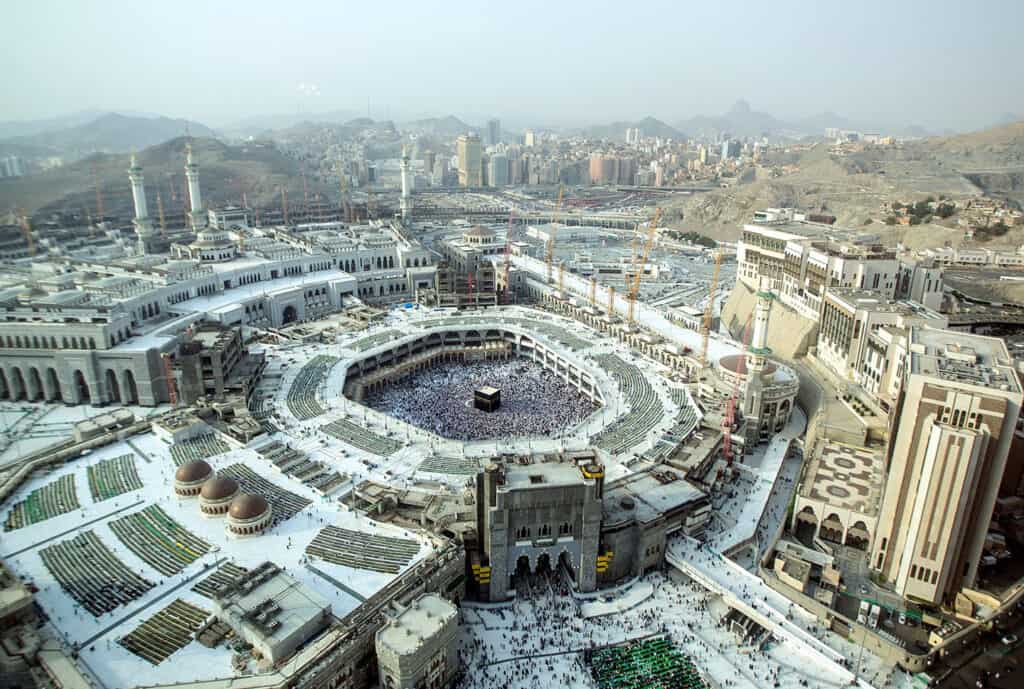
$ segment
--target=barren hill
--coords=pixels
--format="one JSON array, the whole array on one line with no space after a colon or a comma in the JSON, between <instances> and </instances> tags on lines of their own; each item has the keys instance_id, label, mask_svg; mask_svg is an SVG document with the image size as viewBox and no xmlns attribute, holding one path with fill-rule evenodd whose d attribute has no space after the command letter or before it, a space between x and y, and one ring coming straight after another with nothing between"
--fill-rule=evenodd
<instances>
[{"instance_id":1,"label":"barren hill","mask_svg":"<svg viewBox=\"0 0 1024 689\"><path fill-rule=\"evenodd\" d=\"M128 154L96 154L75 163L34 176L0 180L0 210L15 207L24 208L31 213L67 210L96 212L94 169L104 193L106 210L125 208L130 202L130 188L127 175L130 159ZM213 139L193 139L193 149L200 165L200 176L204 200L211 205L240 202L244 190L250 203L266 201L276 194L280 185L288 185L291 198L301 198L302 186L297 163L284 155L271 143L255 142L239 145L228 145ZM138 162L143 165L150 205L155 210L155 196L158 189L166 208L184 205L184 180L185 138L177 138L141 151L137 155Z\"/></svg>"}]
</instances>

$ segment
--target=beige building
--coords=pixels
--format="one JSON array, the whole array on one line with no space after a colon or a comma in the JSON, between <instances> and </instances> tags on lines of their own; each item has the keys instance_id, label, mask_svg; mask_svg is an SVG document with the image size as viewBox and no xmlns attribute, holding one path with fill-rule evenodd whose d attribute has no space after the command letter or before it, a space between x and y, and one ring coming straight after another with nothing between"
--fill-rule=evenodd
<instances>
[{"instance_id":1,"label":"beige building","mask_svg":"<svg viewBox=\"0 0 1024 689\"><path fill-rule=\"evenodd\" d=\"M458 164L459 185L465 187L483 187L482 172L482 143L478 136L471 134L465 134L458 137L456 145Z\"/></svg>"},{"instance_id":2,"label":"beige building","mask_svg":"<svg viewBox=\"0 0 1024 689\"><path fill-rule=\"evenodd\" d=\"M456 638L458 627L458 609L448 601L436 594L431 593L420 596L377 631L375 641L379 675L379 684L382 689L439 689L449 686L458 668Z\"/></svg>"},{"instance_id":3,"label":"beige building","mask_svg":"<svg viewBox=\"0 0 1024 689\"><path fill-rule=\"evenodd\" d=\"M837 288L828 291L825 295L820 318L819 335L816 354L819 360L830 368L843 380L851 380L876 393L879 382L879 362L885 357L885 351L871 337L882 327L893 326L900 328L927 325L936 328L945 328L948 324L948 318L915 302L889 299L880 291L855 288Z\"/></svg>"},{"instance_id":4,"label":"beige building","mask_svg":"<svg viewBox=\"0 0 1024 689\"><path fill-rule=\"evenodd\" d=\"M961 588L973 586L1018 418L1022 399L1021 385L1002 339L928 328L909 329L902 387L892 412L887 478L869 565L902 596L936 605L953 597Z\"/></svg>"}]
</instances>

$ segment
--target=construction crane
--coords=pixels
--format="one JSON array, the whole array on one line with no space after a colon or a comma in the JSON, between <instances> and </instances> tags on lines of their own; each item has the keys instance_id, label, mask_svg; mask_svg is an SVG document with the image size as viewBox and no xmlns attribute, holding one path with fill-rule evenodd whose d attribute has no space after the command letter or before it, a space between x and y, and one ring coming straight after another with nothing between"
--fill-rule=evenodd
<instances>
[{"instance_id":1,"label":"construction crane","mask_svg":"<svg viewBox=\"0 0 1024 689\"><path fill-rule=\"evenodd\" d=\"M560 184L556 206L547 242L546 253L546 267L547 283L550 284L553 278L553 256L559 217L563 200L564 186Z\"/></svg>"},{"instance_id":2,"label":"construction crane","mask_svg":"<svg viewBox=\"0 0 1024 689\"><path fill-rule=\"evenodd\" d=\"M377 214L377 203L376 196L372 190L368 188L367 193L367 216L368 220L376 219Z\"/></svg>"},{"instance_id":3,"label":"construction crane","mask_svg":"<svg viewBox=\"0 0 1024 689\"><path fill-rule=\"evenodd\" d=\"M302 169L301 176L303 187L303 197L304 203L303 210L306 222L309 222L310 218L309 195L307 179L305 169Z\"/></svg>"},{"instance_id":4,"label":"construction crane","mask_svg":"<svg viewBox=\"0 0 1024 689\"><path fill-rule=\"evenodd\" d=\"M709 295L708 302L706 307L701 331L702 339L702 343L699 360L700 369L704 369L706 365L709 342L710 331L712 327L714 303L717 297L717 291L722 259L722 251L715 252L713 273L709 289Z\"/></svg>"},{"instance_id":5,"label":"construction crane","mask_svg":"<svg viewBox=\"0 0 1024 689\"><path fill-rule=\"evenodd\" d=\"M510 209L509 215L508 228L506 234L506 241L504 251L504 274L503 278L504 282L504 290L503 299L505 304L510 303L509 298L510 288L509 284L510 278L510 247L512 239L513 222L514 210Z\"/></svg>"},{"instance_id":6,"label":"construction crane","mask_svg":"<svg viewBox=\"0 0 1024 689\"><path fill-rule=\"evenodd\" d=\"M21 209L20 214L20 224L21 230L25 238L27 245L29 256L35 257L36 252L32 231L29 219L24 209Z\"/></svg>"},{"instance_id":7,"label":"construction crane","mask_svg":"<svg viewBox=\"0 0 1024 689\"><path fill-rule=\"evenodd\" d=\"M157 190L156 200L157 202L158 213L160 224L161 236L166 236L166 223L164 210L161 195L159 190Z\"/></svg>"},{"instance_id":8,"label":"construction crane","mask_svg":"<svg viewBox=\"0 0 1024 689\"><path fill-rule=\"evenodd\" d=\"M648 224L646 240L643 247L642 254L634 258L639 260L634 262L633 271L630 276L631 282L627 293L628 301L628 322L632 324L635 320L636 304L644 267L648 260L662 214L662 210L659 206L656 210L653 220Z\"/></svg>"},{"instance_id":9,"label":"construction crane","mask_svg":"<svg viewBox=\"0 0 1024 689\"><path fill-rule=\"evenodd\" d=\"M102 190L97 166L94 161L92 168L95 189L96 203L98 222L102 223L104 219L104 210Z\"/></svg>"},{"instance_id":10,"label":"construction crane","mask_svg":"<svg viewBox=\"0 0 1024 689\"><path fill-rule=\"evenodd\" d=\"M160 355L163 361L169 401L172 407L176 407L178 402L176 379L173 372L173 362L170 354L166 353Z\"/></svg>"},{"instance_id":11,"label":"construction crane","mask_svg":"<svg viewBox=\"0 0 1024 689\"><path fill-rule=\"evenodd\" d=\"M338 170L340 189L342 217L345 222L352 222L351 204L347 184L347 177L344 172L342 160L338 159Z\"/></svg>"}]
</instances>

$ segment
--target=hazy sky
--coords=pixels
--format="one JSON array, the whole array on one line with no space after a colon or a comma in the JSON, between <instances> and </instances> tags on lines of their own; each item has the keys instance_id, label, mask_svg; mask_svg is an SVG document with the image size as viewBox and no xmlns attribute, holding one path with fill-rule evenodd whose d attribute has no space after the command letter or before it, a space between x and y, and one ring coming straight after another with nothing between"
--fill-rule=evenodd
<instances>
[{"instance_id":1,"label":"hazy sky","mask_svg":"<svg viewBox=\"0 0 1024 689\"><path fill-rule=\"evenodd\" d=\"M0 51L0 119L29 119L88 109L130 110L193 118L215 127L252 115L349 109L365 113L369 101L373 117L456 114L477 123L490 114L529 124L595 123L653 115L672 123L695 114L720 114L739 98L780 117L800 117L830 110L860 121L963 129L988 125L1005 113L1024 115L1024 52L1021 48L1024 4L1021 0L759 0L638 2L561 0L494 2L485 0L279 1L173 0L154 1L34 0L5 3Z\"/></svg>"}]
</instances>

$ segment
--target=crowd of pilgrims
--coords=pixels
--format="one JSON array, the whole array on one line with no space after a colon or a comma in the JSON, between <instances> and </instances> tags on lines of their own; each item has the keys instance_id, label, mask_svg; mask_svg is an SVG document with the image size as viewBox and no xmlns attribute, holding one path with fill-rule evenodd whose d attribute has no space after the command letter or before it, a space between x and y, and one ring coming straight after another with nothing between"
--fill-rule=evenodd
<instances>
[{"instance_id":1,"label":"crowd of pilgrims","mask_svg":"<svg viewBox=\"0 0 1024 689\"><path fill-rule=\"evenodd\" d=\"M466 441L529 436L554 436L579 423L595 410L595 405L572 385L535 363L522 359L457 363L425 369L409 375L399 384L390 385L367 395L364 401L370 407L418 427L450 439ZM495 412L480 411L473 406L474 391L483 386L491 386L500 389L501 407Z\"/></svg>"},{"instance_id":2,"label":"crowd of pilgrims","mask_svg":"<svg viewBox=\"0 0 1024 689\"><path fill-rule=\"evenodd\" d=\"M509 607L474 610L466 621L473 625L480 625L501 637L496 643L481 640L479 631L462 635L459 648L460 664L465 670L457 686L461 689L535 689L541 687L593 687L594 683L585 661L584 649L665 632L692 660L697 667L706 669L718 658L727 657L742 681L719 677L717 686L773 686L786 674L797 674L792 679L797 686L811 686L797 668L783 666L770 657L768 649L750 649L744 654L737 653L737 638L731 635L709 634L710 628L723 626L723 609L713 610L710 604L716 598L694 582L676 584L657 574L649 577L657 589L653 599L630 612L586 619L580 616L578 601L571 596L561 576L556 573L549 576L532 574L525 582L517 577L517 598ZM516 657L520 659L498 663L494 662Z\"/></svg>"}]
</instances>

